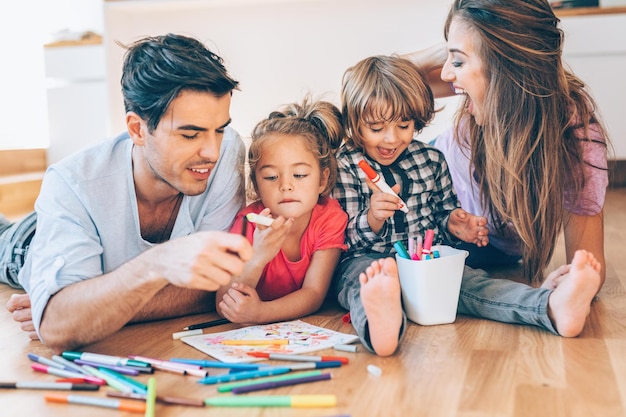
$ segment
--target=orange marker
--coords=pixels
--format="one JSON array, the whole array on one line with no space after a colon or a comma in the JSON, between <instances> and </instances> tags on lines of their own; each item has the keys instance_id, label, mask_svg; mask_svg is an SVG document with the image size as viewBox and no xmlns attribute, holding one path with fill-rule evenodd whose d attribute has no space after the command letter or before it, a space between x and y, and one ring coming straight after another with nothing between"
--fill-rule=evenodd
<instances>
[{"instance_id":1,"label":"orange marker","mask_svg":"<svg viewBox=\"0 0 626 417\"><path fill-rule=\"evenodd\" d=\"M358 164L359 166L373 183L383 192L394 195L399 198L400 198L385 181L365 160L361 160ZM400 210L407 214L409 211L404 201L400 199L399 206Z\"/></svg>"},{"instance_id":2,"label":"orange marker","mask_svg":"<svg viewBox=\"0 0 626 417\"><path fill-rule=\"evenodd\" d=\"M76 395L52 394L46 394L44 397L46 401L50 402L89 405L116 409L124 411L139 413L144 413L146 409L146 404L142 402L136 402L128 400L120 400L86 396Z\"/></svg>"}]
</instances>

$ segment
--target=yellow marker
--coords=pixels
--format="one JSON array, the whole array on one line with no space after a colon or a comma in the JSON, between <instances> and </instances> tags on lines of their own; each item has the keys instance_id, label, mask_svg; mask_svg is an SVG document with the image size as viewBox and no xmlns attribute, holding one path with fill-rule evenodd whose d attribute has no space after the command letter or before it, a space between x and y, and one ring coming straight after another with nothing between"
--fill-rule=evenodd
<instances>
[{"instance_id":1,"label":"yellow marker","mask_svg":"<svg viewBox=\"0 0 626 417\"><path fill-rule=\"evenodd\" d=\"M289 339L270 339L252 340L254 339L247 340L243 339L241 340L223 340L219 343L226 345L285 345L290 343Z\"/></svg>"},{"instance_id":2,"label":"yellow marker","mask_svg":"<svg viewBox=\"0 0 626 417\"><path fill-rule=\"evenodd\" d=\"M146 406L145 413L145 417L155 417L156 393L156 377L152 377L148 379L147 385Z\"/></svg>"}]
</instances>

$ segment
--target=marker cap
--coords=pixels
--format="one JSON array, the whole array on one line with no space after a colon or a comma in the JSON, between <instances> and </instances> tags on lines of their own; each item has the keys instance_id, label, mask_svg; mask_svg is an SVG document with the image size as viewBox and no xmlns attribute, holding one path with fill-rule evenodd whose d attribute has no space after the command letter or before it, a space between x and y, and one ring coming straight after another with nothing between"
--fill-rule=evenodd
<instances>
[{"instance_id":1,"label":"marker cap","mask_svg":"<svg viewBox=\"0 0 626 417\"><path fill-rule=\"evenodd\" d=\"M362 160L358 162L359 167L363 170L370 180L371 180L375 179L378 175L373 169L365 160Z\"/></svg>"}]
</instances>

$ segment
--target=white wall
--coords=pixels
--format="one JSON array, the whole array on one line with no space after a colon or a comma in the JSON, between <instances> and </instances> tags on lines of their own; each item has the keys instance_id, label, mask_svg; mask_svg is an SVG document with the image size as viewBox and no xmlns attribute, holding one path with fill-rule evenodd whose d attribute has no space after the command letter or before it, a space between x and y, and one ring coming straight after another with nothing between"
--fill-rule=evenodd
<instances>
[{"instance_id":1,"label":"white wall","mask_svg":"<svg viewBox=\"0 0 626 417\"><path fill-rule=\"evenodd\" d=\"M101 33L103 28L102 0L24 0L12 2L4 2L0 8L0 48L3 57L0 69L0 88L3 104L0 114L0 125L2 129L0 140L0 148L28 148L48 146L48 134L46 98L46 81L44 76L43 45L51 39L49 34L65 29L76 31L93 30Z\"/></svg>"},{"instance_id":2,"label":"white wall","mask_svg":"<svg viewBox=\"0 0 626 417\"><path fill-rule=\"evenodd\" d=\"M128 43L144 36L175 32L198 37L225 59L226 66L234 77L240 81L241 91L234 94L231 112L234 127L247 138L254 125L280 104L299 100L308 92L321 96L337 104L342 75L347 68L366 56L378 54L404 53L443 41L443 25L450 1L414 0L244 0L145 1L105 2L105 44L109 85L111 133L124 130L124 114L119 84L123 51L115 42ZM445 121L442 125L435 124L419 137L426 140L445 127ZM439 121L449 117L443 113L437 116ZM454 109L454 104L448 108L450 114Z\"/></svg>"}]
</instances>

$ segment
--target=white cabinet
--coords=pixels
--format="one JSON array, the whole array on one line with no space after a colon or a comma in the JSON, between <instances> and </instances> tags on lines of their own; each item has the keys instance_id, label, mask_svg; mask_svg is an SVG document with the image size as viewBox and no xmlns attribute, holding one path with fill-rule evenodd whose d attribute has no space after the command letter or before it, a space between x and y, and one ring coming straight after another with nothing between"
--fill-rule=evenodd
<instances>
[{"instance_id":1,"label":"white cabinet","mask_svg":"<svg viewBox=\"0 0 626 417\"><path fill-rule=\"evenodd\" d=\"M624 41L626 37L626 14L609 14L605 15L569 16L561 17L562 27L565 32L564 58L567 63L582 80L587 83L592 94L596 100L602 117L608 129L613 144L614 152L613 158L619 160L626 160L626 107L624 103L626 99L626 79L623 72L626 67L626 45Z\"/></svg>"},{"instance_id":2,"label":"white cabinet","mask_svg":"<svg viewBox=\"0 0 626 417\"><path fill-rule=\"evenodd\" d=\"M44 61L47 86L48 119L50 138L48 153L48 164L53 163L86 146L94 144L105 138L108 106L106 87L104 48L102 44L93 45L51 46L44 47Z\"/></svg>"}]
</instances>

